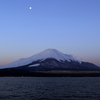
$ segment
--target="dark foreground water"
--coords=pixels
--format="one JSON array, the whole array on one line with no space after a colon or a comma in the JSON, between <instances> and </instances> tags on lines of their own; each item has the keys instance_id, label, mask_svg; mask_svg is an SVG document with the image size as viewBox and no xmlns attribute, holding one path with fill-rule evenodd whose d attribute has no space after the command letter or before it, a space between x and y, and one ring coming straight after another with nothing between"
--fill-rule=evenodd
<instances>
[{"instance_id":1,"label":"dark foreground water","mask_svg":"<svg viewBox=\"0 0 100 100\"><path fill-rule=\"evenodd\" d=\"M100 100L100 78L98 77L0 77L0 100Z\"/></svg>"}]
</instances>

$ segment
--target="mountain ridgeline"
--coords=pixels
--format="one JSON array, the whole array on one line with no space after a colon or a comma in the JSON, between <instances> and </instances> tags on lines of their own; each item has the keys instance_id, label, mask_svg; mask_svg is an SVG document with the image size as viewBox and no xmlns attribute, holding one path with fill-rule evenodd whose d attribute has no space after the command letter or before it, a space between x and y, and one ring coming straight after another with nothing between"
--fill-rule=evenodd
<instances>
[{"instance_id":1,"label":"mountain ridgeline","mask_svg":"<svg viewBox=\"0 0 100 100\"><path fill-rule=\"evenodd\" d=\"M95 76L93 75L99 76L100 67L97 66L91 63L87 62L83 62L74 58L74 57L70 55L64 54L61 52L55 49L48 49L46 50L41 52L37 54L27 58L23 58L9 64L5 65L1 67L0 68L0 75L3 76L79 76L77 75L81 76L82 74L82 76L87 75L85 76L91 75ZM87 73L88 72L90 73Z\"/></svg>"}]
</instances>

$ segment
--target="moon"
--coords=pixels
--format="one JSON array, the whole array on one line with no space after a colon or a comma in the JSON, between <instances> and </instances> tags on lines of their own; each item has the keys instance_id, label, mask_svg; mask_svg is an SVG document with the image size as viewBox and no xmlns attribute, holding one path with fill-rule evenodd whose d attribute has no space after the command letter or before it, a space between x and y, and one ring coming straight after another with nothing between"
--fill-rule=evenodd
<instances>
[{"instance_id":1,"label":"moon","mask_svg":"<svg viewBox=\"0 0 100 100\"><path fill-rule=\"evenodd\" d=\"M29 7L29 9L32 9L32 7Z\"/></svg>"}]
</instances>

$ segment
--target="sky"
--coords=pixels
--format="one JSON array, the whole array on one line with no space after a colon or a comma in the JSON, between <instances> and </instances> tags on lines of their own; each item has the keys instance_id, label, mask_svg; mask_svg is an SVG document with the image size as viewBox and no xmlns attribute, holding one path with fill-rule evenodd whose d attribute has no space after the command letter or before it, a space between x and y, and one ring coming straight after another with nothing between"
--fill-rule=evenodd
<instances>
[{"instance_id":1,"label":"sky","mask_svg":"<svg viewBox=\"0 0 100 100\"><path fill-rule=\"evenodd\" d=\"M87 62L90 62L100 66L100 0L0 0L0 66L10 63L17 60L21 58L26 58L45 50L46 49L51 48L56 49L62 52L62 53L69 54L73 55L76 59ZM33 7L30 10L29 7Z\"/></svg>"}]
</instances>

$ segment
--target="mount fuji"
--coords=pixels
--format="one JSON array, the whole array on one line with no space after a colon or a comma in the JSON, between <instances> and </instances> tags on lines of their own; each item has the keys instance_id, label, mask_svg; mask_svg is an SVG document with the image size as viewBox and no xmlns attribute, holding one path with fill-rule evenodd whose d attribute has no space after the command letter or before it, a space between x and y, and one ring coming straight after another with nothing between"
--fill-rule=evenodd
<instances>
[{"instance_id":1,"label":"mount fuji","mask_svg":"<svg viewBox=\"0 0 100 100\"><path fill-rule=\"evenodd\" d=\"M100 71L100 67L97 66L91 63L87 62L83 62L74 58L72 55L64 54L61 52L55 49L47 49L43 51L30 57L26 58L22 58L16 61L0 67L0 72L1 74L8 73L11 75L15 75L13 74L17 73L17 76L20 72L20 75L24 75L22 73L26 74L24 73L30 74L31 72L31 74L38 71Z\"/></svg>"},{"instance_id":2,"label":"mount fuji","mask_svg":"<svg viewBox=\"0 0 100 100\"><path fill-rule=\"evenodd\" d=\"M11 68L25 65L29 64L35 61L37 61L41 62L49 58L51 58L55 59L60 62L62 61L66 61L71 62L72 61L79 62L81 65L81 61L75 59L70 55L64 54L59 51L55 49L46 49L46 50L39 53L30 57L26 58L22 58L16 61L1 67L0 69L5 68Z\"/></svg>"}]
</instances>

